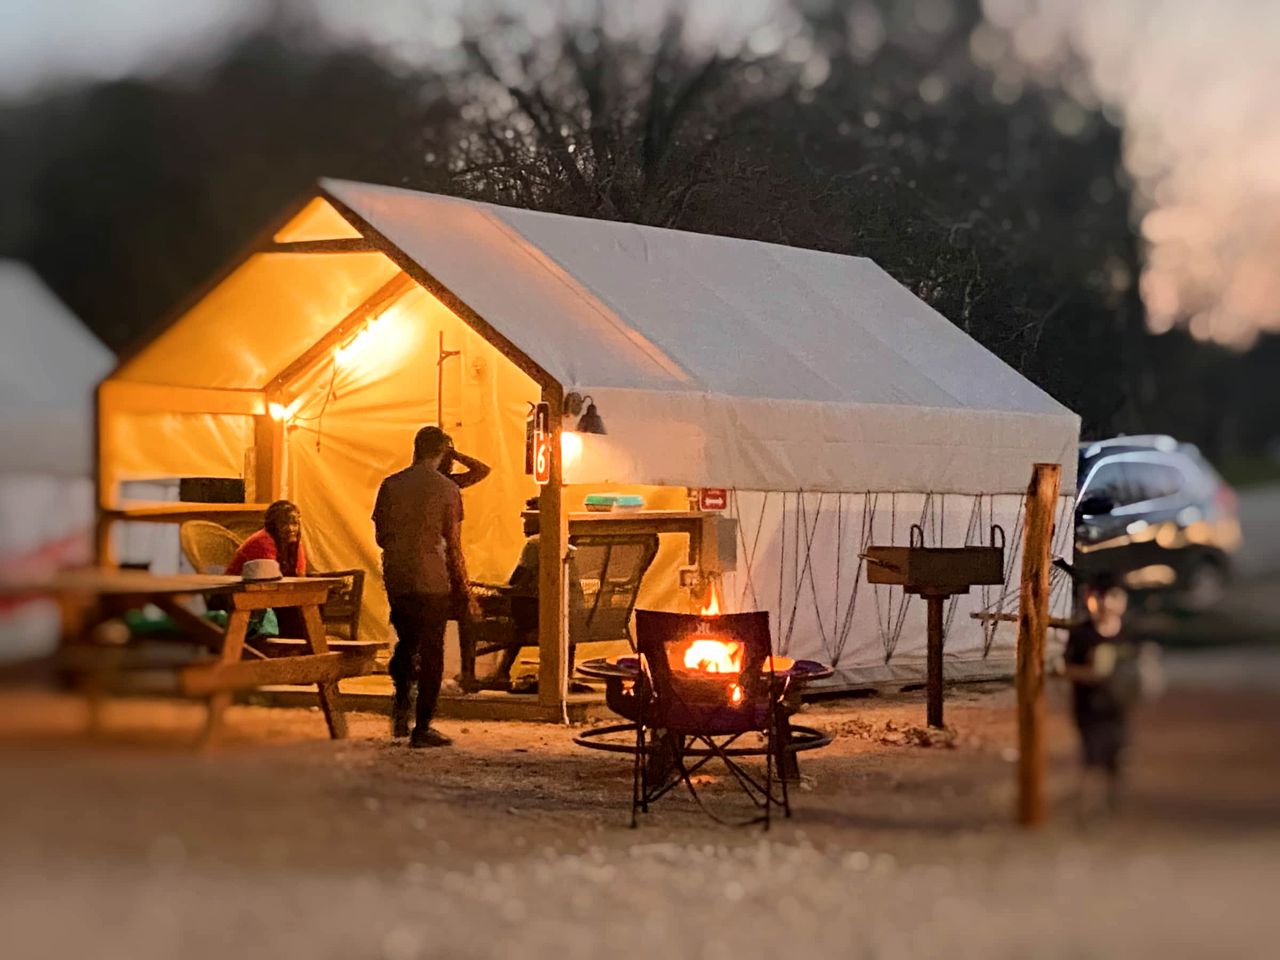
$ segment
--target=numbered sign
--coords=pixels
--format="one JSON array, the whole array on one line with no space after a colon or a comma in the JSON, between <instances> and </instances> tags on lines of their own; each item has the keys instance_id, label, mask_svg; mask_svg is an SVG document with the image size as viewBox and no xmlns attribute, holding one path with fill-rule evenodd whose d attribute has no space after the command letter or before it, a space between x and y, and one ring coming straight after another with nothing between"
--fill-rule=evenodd
<instances>
[{"instance_id":1,"label":"numbered sign","mask_svg":"<svg viewBox=\"0 0 1280 960\"><path fill-rule=\"evenodd\" d=\"M532 474L538 485L543 485L550 481L551 438L549 405L545 403L538 403L533 412L531 458Z\"/></svg>"}]
</instances>

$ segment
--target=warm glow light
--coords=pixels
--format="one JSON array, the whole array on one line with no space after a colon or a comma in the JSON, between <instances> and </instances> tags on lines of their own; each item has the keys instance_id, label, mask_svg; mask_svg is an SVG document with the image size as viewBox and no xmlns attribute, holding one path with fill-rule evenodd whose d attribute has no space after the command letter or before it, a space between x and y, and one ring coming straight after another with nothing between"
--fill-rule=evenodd
<instances>
[{"instance_id":1,"label":"warm glow light","mask_svg":"<svg viewBox=\"0 0 1280 960\"><path fill-rule=\"evenodd\" d=\"M710 673L741 673L743 660L743 644L734 641L726 642L710 638L699 638L693 640L684 653L683 663L687 669Z\"/></svg>"},{"instance_id":2,"label":"warm glow light","mask_svg":"<svg viewBox=\"0 0 1280 960\"><path fill-rule=\"evenodd\" d=\"M567 430L561 432L561 443L562 465L567 468L576 463L582 454L583 444L582 436L576 432Z\"/></svg>"},{"instance_id":3,"label":"warm glow light","mask_svg":"<svg viewBox=\"0 0 1280 960\"><path fill-rule=\"evenodd\" d=\"M270 402L268 405L268 414L275 422L287 422L293 419L297 413L303 402L302 398L298 398L287 405L276 402Z\"/></svg>"},{"instance_id":4,"label":"warm glow light","mask_svg":"<svg viewBox=\"0 0 1280 960\"><path fill-rule=\"evenodd\" d=\"M371 319L363 326L359 330L353 338L335 351L335 362L340 369L348 366L363 353L367 352L381 325L382 316Z\"/></svg>"}]
</instances>

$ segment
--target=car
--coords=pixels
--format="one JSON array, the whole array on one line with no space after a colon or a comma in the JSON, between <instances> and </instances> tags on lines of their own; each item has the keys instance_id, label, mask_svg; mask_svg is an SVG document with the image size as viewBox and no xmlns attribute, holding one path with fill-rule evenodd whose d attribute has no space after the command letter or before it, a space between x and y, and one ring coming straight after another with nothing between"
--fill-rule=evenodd
<instances>
[{"instance_id":1,"label":"car","mask_svg":"<svg viewBox=\"0 0 1280 960\"><path fill-rule=\"evenodd\" d=\"M1152 604L1197 612L1209 609L1220 600L1231 573L1232 559L1241 542L1236 495L1195 446L1164 435L1126 436L1080 444L1076 507L1075 567L1084 575L1107 572L1125 584L1136 597Z\"/></svg>"}]
</instances>

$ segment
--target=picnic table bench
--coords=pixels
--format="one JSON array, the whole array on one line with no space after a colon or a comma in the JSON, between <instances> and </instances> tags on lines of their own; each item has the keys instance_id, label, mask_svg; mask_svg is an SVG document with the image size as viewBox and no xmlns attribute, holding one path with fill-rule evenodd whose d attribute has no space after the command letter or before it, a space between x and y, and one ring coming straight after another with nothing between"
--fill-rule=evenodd
<instances>
[{"instance_id":1,"label":"picnic table bench","mask_svg":"<svg viewBox=\"0 0 1280 960\"><path fill-rule=\"evenodd\" d=\"M337 680L372 673L378 644L327 640L320 610L331 590L343 583L341 578L309 577L247 582L238 577L200 574L154 575L142 571L108 568L87 568L62 572L43 580L0 584L0 596L48 596L57 600L62 614L62 644L55 658L57 667L82 679L90 696L110 690L131 676L145 678L144 689L206 700L208 712L203 741L215 740L222 728L223 715L236 692L274 684L315 684L330 734L335 740L347 736L346 720L338 696ZM105 643L94 628L128 610L154 605L171 618L177 634L144 643ZM303 638L248 638L251 617L256 611L296 608L306 631ZM184 605L195 596L223 598L228 615L224 628ZM200 652L182 654L183 644Z\"/></svg>"}]
</instances>

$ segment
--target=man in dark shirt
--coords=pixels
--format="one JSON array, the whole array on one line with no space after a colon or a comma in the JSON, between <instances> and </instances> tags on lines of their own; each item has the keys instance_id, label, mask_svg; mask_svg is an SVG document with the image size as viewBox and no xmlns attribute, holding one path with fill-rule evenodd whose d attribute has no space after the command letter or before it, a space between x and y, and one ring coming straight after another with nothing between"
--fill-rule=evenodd
<instances>
[{"instance_id":1,"label":"man in dark shirt","mask_svg":"<svg viewBox=\"0 0 1280 960\"><path fill-rule=\"evenodd\" d=\"M413 747L446 746L451 740L431 726L443 673L445 626L453 611L469 604L468 580L460 540L462 502L459 487L439 471L440 464L450 449L450 438L439 427L423 427L414 438L414 465L386 478L380 486L373 515L376 540L382 551L383 575L398 641L389 668L395 687L392 736L408 736L410 696L415 657L418 661L418 694L415 726L411 741Z\"/></svg>"}]
</instances>

